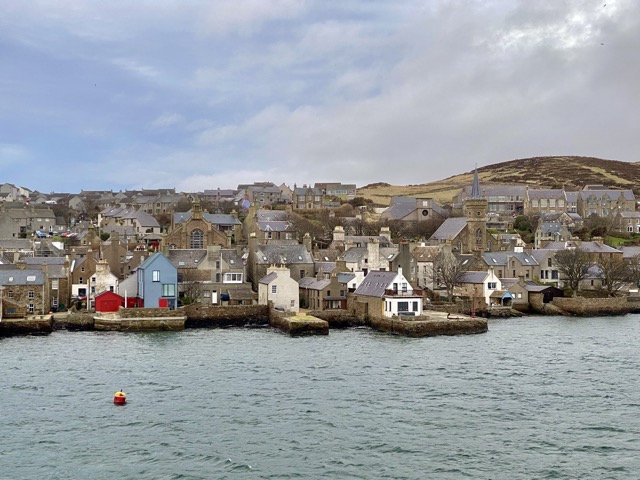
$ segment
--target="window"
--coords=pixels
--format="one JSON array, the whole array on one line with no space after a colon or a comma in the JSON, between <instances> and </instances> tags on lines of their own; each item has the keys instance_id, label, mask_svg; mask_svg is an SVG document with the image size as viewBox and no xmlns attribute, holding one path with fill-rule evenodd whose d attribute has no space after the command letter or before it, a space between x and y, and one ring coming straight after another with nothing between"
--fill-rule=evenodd
<instances>
[{"instance_id":1,"label":"window","mask_svg":"<svg viewBox=\"0 0 640 480\"><path fill-rule=\"evenodd\" d=\"M227 283L241 283L242 281L242 273L225 273L224 276L224 282Z\"/></svg>"},{"instance_id":2,"label":"window","mask_svg":"<svg viewBox=\"0 0 640 480\"><path fill-rule=\"evenodd\" d=\"M204 236L202 230L198 229L194 229L190 234L190 248L193 249L200 249L204 248Z\"/></svg>"},{"instance_id":3,"label":"window","mask_svg":"<svg viewBox=\"0 0 640 480\"><path fill-rule=\"evenodd\" d=\"M14 295L13 290L8 290L7 293L7 297L9 298L13 298Z\"/></svg>"},{"instance_id":4,"label":"window","mask_svg":"<svg viewBox=\"0 0 640 480\"><path fill-rule=\"evenodd\" d=\"M160 280L160 271L158 270L154 270L152 273L152 281L155 282L159 282Z\"/></svg>"},{"instance_id":5,"label":"window","mask_svg":"<svg viewBox=\"0 0 640 480\"><path fill-rule=\"evenodd\" d=\"M497 282L489 282L487 286L488 289L496 289L497 285Z\"/></svg>"},{"instance_id":6,"label":"window","mask_svg":"<svg viewBox=\"0 0 640 480\"><path fill-rule=\"evenodd\" d=\"M215 264L215 268L218 269L220 269L221 264L220 260L216 260Z\"/></svg>"},{"instance_id":7,"label":"window","mask_svg":"<svg viewBox=\"0 0 640 480\"><path fill-rule=\"evenodd\" d=\"M51 283L51 289L54 290L58 290L59 288L59 280L57 279L53 279Z\"/></svg>"},{"instance_id":8,"label":"window","mask_svg":"<svg viewBox=\"0 0 640 480\"><path fill-rule=\"evenodd\" d=\"M415 301L413 303L413 310L414 312L418 312L418 303L419 302Z\"/></svg>"},{"instance_id":9,"label":"window","mask_svg":"<svg viewBox=\"0 0 640 480\"><path fill-rule=\"evenodd\" d=\"M550 267L552 266L552 259L550 258L549 257L547 263L549 268Z\"/></svg>"},{"instance_id":10,"label":"window","mask_svg":"<svg viewBox=\"0 0 640 480\"><path fill-rule=\"evenodd\" d=\"M33 303L29 303L28 306L28 313L34 313L34 305Z\"/></svg>"},{"instance_id":11,"label":"window","mask_svg":"<svg viewBox=\"0 0 640 480\"><path fill-rule=\"evenodd\" d=\"M56 297L52 297L51 300L51 304L53 307L57 307L58 305L58 298Z\"/></svg>"},{"instance_id":12,"label":"window","mask_svg":"<svg viewBox=\"0 0 640 480\"><path fill-rule=\"evenodd\" d=\"M409 310L409 302L398 302L398 312L408 312Z\"/></svg>"},{"instance_id":13,"label":"window","mask_svg":"<svg viewBox=\"0 0 640 480\"><path fill-rule=\"evenodd\" d=\"M164 284L162 285L163 297L174 297L175 295L175 285L173 284Z\"/></svg>"},{"instance_id":14,"label":"window","mask_svg":"<svg viewBox=\"0 0 640 480\"><path fill-rule=\"evenodd\" d=\"M327 290L326 296L329 297L331 296L331 294L330 290Z\"/></svg>"},{"instance_id":15,"label":"window","mask_svg":"<svg viewBox=\"0 0 640 480\"><path fill-rule=\"evenodd\" d=\"M305 270L300 270L300 276L301 280L303 277L304 279L306 274Z\"/></svg>"},{"instance_id":16,"label":"window","mask_svg":"<svg viewBox=\"0 0 640 480\"><path fill-rule=\"evenodd\" d=\"M29 290L28 293L28 298L30 299L34 299L35 297L34 290Z\"/></svg>"},{"instance_id":17,"label":"window","mask_svg":"<svg viewBox=\"0 0 640 480\"><path fill-rule=\"evenodd\" d=\"M271 293L274 294L278 293L277 292L277 285L272 285L271 289Z\"/></svg>"},{"instance_id":18,"label":"window","mask_svg":"<svg viewBox=\"0 0 640 480\"><path fill-rule=\"evenodd\" d=\"M293 309L295 306L295 300L291 300L291 303L290 304Z\"/></svg>"}]
</instances>

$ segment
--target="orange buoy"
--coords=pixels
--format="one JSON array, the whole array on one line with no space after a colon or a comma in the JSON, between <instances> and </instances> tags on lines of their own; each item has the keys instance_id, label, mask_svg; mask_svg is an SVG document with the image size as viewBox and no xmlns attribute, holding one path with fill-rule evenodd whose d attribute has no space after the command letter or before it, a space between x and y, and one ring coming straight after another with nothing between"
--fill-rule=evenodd
<instances>
[{"instance_id":1,"label":"orange buoy","mask_svg":"<svg viewBox=\"0 0 640 480\"><path fill-rule=\"evenodd\" d=\"M114 404L120 405L124 405L126 402L126 395L121 389L120 391L115 393L114 396Z\"/></svg>"}]
</instances>

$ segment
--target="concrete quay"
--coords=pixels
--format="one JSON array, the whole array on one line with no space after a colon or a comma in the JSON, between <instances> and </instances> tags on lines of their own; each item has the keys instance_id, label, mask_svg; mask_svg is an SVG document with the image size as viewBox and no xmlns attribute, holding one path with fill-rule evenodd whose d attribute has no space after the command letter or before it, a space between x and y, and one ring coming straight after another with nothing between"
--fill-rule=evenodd
<instances>
[{"instance_id":1,"label":"concrete quay","mask_svg":"<svg viewBox=\"0 0 640 480\"><path fill-rule=\"evenodd\" d=\"M329 335L329 323L316 317L309 315L303 313L291 316L286 316L279 313L272 315L269 323L271 327L276 328L292 336Z\"/></svg>"}]
</instances>

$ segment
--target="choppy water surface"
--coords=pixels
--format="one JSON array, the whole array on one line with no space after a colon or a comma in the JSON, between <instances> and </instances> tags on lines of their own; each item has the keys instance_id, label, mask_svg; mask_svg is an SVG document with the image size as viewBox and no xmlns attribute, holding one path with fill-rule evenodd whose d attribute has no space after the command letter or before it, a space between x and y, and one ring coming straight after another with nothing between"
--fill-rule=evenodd
<instances>
[{"instance_id":1,"label":"choppy water surface","mask_svg":"<svg viewBox=\"0 0 640 480\"><path fill-rule=\"evenodd\" d=\"M491 321L488 335L408 339L362 330L332 331L328 337L291 338L271 330L191 330L178 333L123 334L119 333L55 333L50 336L0 339L0 370L3 396L0 406L0 479L165 479L277 478L282 479L461 479L635 479L640 471L640 402L638 345L640 316L576 319L545 317ZM129 394L127 406L113 406L113 392L122 388Z\"/></svg>"}]
</instances>

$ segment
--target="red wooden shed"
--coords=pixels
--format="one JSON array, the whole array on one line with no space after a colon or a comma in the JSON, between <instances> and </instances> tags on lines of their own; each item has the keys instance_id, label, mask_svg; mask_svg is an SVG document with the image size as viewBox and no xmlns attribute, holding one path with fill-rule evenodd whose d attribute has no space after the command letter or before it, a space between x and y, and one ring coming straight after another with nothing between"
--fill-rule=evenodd
<instances>
[{"instance_id":1,"label":"red wooden shed","mask_svg":"<svg viewBox=\"0 0 640 480\"><path fill-rule=\"evenodd\" d=\"M120 306L124 306L124 298L116 293L110 291L106 291L101 293L95 297L95 308L96 312L117 312Z\"/></svg>"}]
</instances>

